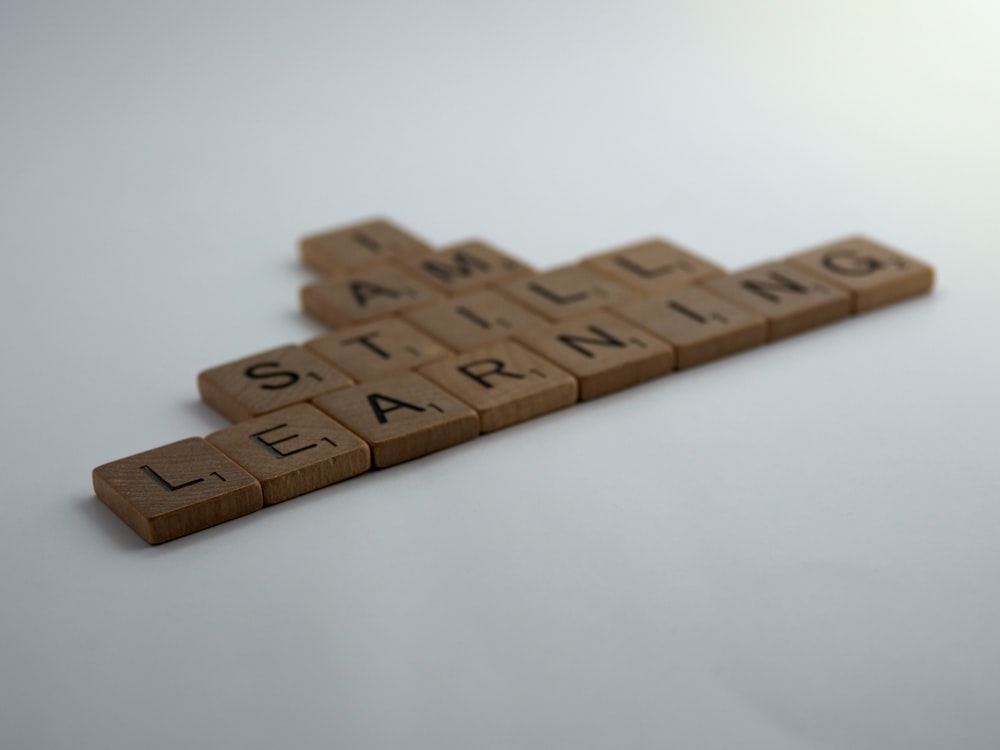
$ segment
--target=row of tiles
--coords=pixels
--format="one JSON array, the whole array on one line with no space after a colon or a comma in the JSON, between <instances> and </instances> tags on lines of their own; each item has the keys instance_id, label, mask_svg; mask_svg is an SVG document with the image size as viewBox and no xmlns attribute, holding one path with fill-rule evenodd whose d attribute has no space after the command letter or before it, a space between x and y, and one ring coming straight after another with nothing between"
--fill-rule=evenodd
<instances>
[{"instance_id":1,"label":"row of tiles","mask_svg":"<svg viewBox=\"0 0 1000 750\"><path fill-rule=\"evenodd\" d=\"M853 269L846 278L864 283L860 292L846 284L830 285L796 266L760 267L749 276L714 277L716 281L737 278L736 292L750 294L754 304L738 301L708 281L592 309L549 323L537 321L518 333L498 325L505 339L456 355L437 339L397 316L315 338L304 347L286 346L205 371L198 378L204 399L238 423L203 438L191 438L98 467L92 474L96 494L148 542L160 543L363 473L371 467L391 466L575 403L833 320L863 309L859 302L865 289L876 291L884 302L927 291L930 277L917 284L911 278L915 269L926 276L930 268L911 260L894 254L891 262L862 252L855 243L849 257L837 249L838 267ZM450 300L451 307L472 304L466 295Z\"/></svg>"}]
</instances>

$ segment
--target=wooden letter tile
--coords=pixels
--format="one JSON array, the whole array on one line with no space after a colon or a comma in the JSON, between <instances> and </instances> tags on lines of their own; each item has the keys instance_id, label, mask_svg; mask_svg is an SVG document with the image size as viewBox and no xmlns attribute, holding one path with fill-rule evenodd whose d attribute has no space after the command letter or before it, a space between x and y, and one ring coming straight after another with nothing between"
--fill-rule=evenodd
<instances>
[{"instance_id":1,"label":"wooden letter tile","mask_svg":"<svg viewBox=\"0 0 1000 750\"><path fill-rule=\"evenodd\" d=\"M100 466L93 470L93 485L97 496L148 543L158 544L247 514L262 508L261 487L252 476L202 438L189 438Z\"/></svg>"},{"instance_id":2,"label":"wooden letter tile","mask_svg":"<svg viewBox=\"0 0 1000 750\"><path fill-rule=\"evenodd\" d=\"M775 340L820 326L848 316L851 309L851 299L848 293L788 263L773 262L705 282L705 286L742 305L763 315L768 320L768 340Z\"/></svg>"},{"instance_id":3,"label":"wooden letter tile","mask_svg":"<svg viewBox=\"0 0 1000 750\"><path fill-rule=\"evenodd\" d=\"M547 321L514 301L494 291L481 290L439 302L404 313L402 317L424 330L456 351L466 351L505 339L514 334L544 325Z\"/></svg>"},{"instance_id":4,"label":"wooden letter tile","mask_svg":"<svg viewBox=\"0 0 1000 750\"><path fill-rule=\"evenodd\" d=\"M359 382L382 378L388 375L408 371L454 353L434 339L405 321L397 318L386 318L374 322L343 329L317 337L305 343L305 347L327 360Z\"/></svg>"},{"instance_id":5,"label":"wooden letter tile","mask_svg":"<svg viewBox=\"0 0 1000 750\"><path fill-rule=\"evenodd\" d=\"M670 289L723 275L725 271L720 267L666 240L655 238L585 258L582 264L643 293L653 293Z\"/></svg>"},{"instance_id":6,"label":"wooden letter tile","mask_svg":"<svg viewBox=\"0 0 1000 750\"><path fill-rule=\"evenodd\" d=\"M377 219L304 237L300 242L301 255L304 262L323 273L331 275L360 269L365 266L397 258L402 258L429 253L431 249L426 243L399 227L383 219Z\"/></svg>"},{"instance_id":7,"label":"wooden letter tile","mask_svg":"<svg viewBox=\"0 0 1000 750\"><path fill-rule=\"evenodd\" d=\"M198 375L198 387L203 400L232 421L237 422L307 400L326 392L350 386L353 381L324 360L303 348L295 345L287 345L206 370Z\"/></svg>"},{"instance_id":8,"label":"wooden letter tile","mask_svg":"<svg viewBox=\"0 0 1000 750\"><path fill-rule=\"evenodd\" d=\"M479 421L475 412L456 398L417 374L407 373L381 380L373 381L319 397L313 401L314 405L357 434L371 445L373 464L381 469L465 442L479 435Z\"/></svg>"},{"instance_id":9,"label":"wooden letter tile","mask_svg":"<svg viewBox=\"0 0 1000 750\"><path fill-rule=\"evenodd\" d=\"M930 291L933 285L934 272L931 267L865 237L851 237L794 255L787 260L821 279L848 290L852 295L854 312L864 312Z\"/></svg>"},{"instance_id":10,"label":"wooden letter tile","mask_svg":"<svg viewBox=\"0 0 1000 750\"><path fill-rule=\"evenodd\" d=\"M569 320L553 324L519 336L515 340L547 358L573 375L579 382L580 400L587 400L626 388L672 371L674 367L674 352L668 344L635 325L605 311L594 311Z\"/></svg>"},{"instance_id":11,"label":"wooden letter tile","mask_svg":"<svg viewBox=\"0 0 1000 750\"><path fill-rule=\"evenodd\" d=\"M332 277L303 288L301 298L304 311L317 320L332 328L357 324L383 317L439 299L440 295L408 273L401 269L389 266L377 266L352 274Z\"/></svg>"},{"instance_id":12,"label":"wooden letter tile","mask_svg":"<svg viewBox=\"0 0 1000 750\"><path fill-rule=\"evenodd\" d=\"M563 320L590 310L601 308L622 301L634 295L633 291L584 266L575 265L564 267L522 278L499 286L502 291L552 321Z\"/></svg>"},{"instance_id":13,"label":"wooden letter tile","mask_svg":"<svg viewBox=\"0 0 1000 750\"><path fill-rule=\"evenodd\" d=\"M309 404L298 404L228 427L207 436L207 441L245 468L261 485L264 503L269 506L355 476L368 470L370 466L369 446L358 437Z\"/></svg>"},{"instance_id":14,"label":"wooden letter tile","mask_svg":"<svg viewBox=\"0 0 1000 750\"><path fill-rule=\"evenodd\" d=\"M404 267L439 292L451 295L464 293L534 273L533 269L506 253L480 240L471 240L446 247L430 255L414 257L400 263Z\"/></svg>"},{"instance_id":15,"label":"wooden letter tile","mask_svg":"<svg viewBox=\"0 0 1000 750\"><path fill-rule=\"evenodd\" d=\"M684 369L765 343L767 332L767 323L763 317L698 286L687 286L657 294L613 308L615 312L662 337L674 347L678 369Z\"/></svg>"},{"instance_id":16,"label":"wooden letter tile","mask_svg":"<svg viewBox=\"0 0 1000 750\"><path fill-rule=\"evenodd\" d=\"M482 432L491 432L548 413L575 403L578 396L578 383L571 375L520 345L512 342L502 342L422 367L420 373L457 396L479 413Z\"/></svg>"}]
</instances>

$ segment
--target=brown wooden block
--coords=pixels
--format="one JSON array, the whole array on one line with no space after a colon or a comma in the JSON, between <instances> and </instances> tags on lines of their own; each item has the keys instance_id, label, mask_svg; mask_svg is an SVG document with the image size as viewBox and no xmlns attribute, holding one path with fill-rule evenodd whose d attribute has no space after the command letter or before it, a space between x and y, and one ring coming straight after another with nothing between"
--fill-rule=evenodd
<instances>
[{"instance_id":1,"label":"brown wooden block","mask_svg":"<svg viewBox=\"0 0 1000 750\"><path fill-rule=\"evenodd\" d=\"M512 281L497 287L510 296L551 321L564 320L594 309L602 308L624 300L634 295L633 291L584 266L576 265L562 267Z\"/></svg>"},{"instance_id":2,"label":"brown wooden block","mask_svg":"<svg viewBox=\"0 0 1000 750\"><path fill-rule=\"evenodd\" d=\"M399 263L438 291L450 295L461 294L534 273L534 269L501 250L481 240L468 240L441 249L429 255L413 257Z\"/></svg>"},{"instance_id":3,"label":"brown wooden block","mask_svg":"<svg viewBox=\"0 0 1000 750\"><path fill-rule=\"evenodd\" d=\"M858 236L847 238L790 256L787 262L802 268L821 279L847 290L852 296L854 312L864 312L930 291L934 280L934 272L931 267L870 239Z\"/></svg>"},{"instance_id":4,"label":"brown wooden block","mask_svg":"<svg viewBox=\"0 0 1000 750\"><path fill-rule=\"evenodd\" d=\"M327 360L359 382L382 378L388 375L408 371L454 353L433 338L404 320L397 318L385 318L373 322L338 330L315 338L304 343L305 347Z\"/></svg>"},{"instance_id":5,"label":"brown wooden block","mask_svg":"<svg viewBox=\"0 0 1000 750\"><path fill-rule=\"evenodd\" d=\"M297 403L303 402L323 393L352 385L353 381L320 357L297 345L286 345L205 370L198 375L198 386L202 399L232 421L237 422Z\"/></svg>"},{"instance_id":6,"label":"brown wooden block","mask_svg":"<svg viewBox=\"0 0 1000 750\"><path fill-rule=\"evenodd\" d=\"M608 312L594 311L566 321L558 322L516 337L516 341L547 358L571 374L579 381L579 400L588 400L632 386L670 372L674 369L674 352L668 344L647 331Z\"/></svg>"},{"instance_id":7,"label":"brown wooden block","mask_svg":"<svg viewBox=\"0 0 1000 750\"><path fill-rule=\"evenodd\" d=\"M775 340L820 326L848 316L851 310L851 299L848 293L788 263L772 262L705 282L706 287L737 303L763 315L768 320L768 340Z\"/></svg>"},{"instance_id":8,"label":"brown wooden block","mask_svg":"<svg viewBox=\"0 0 1000 750\"><path fill-rule=\"evenodd\" d=\"M612 308L614 312L638 324L668 341L675 350L678 369L684 369L760 345L766 341L767 323L763 317L698 286L687 286L663 292Z\"/></svg>"},{"instance_id":9,"label":"brown wooden block","mask_svg":"<svg viewBox=\"0 0 1000 750\"><path fill-rule=\"evenodd\" d=\"M547 324L545 319L503 295L491 290L480 290L442 301L404 313L402 317L443 342L456 351L466 351L505 339L516 333L522 332Z\"/></svg>"},{"instance_id":10,"label":"brown wooden block","mask_svg":"<svg viewBox=\"0 0 1000 750\"><path fill-rule=\"evenodd\" d=\"M578 396L578 385L575 378L549 361L518 344L509 341L499 343L425 366L419 372L473 407L479 414L482 432L491 432L548 413L575 403Z\"/></svg>"},{"instance_id":11,"label":"brown wooden block","mask_svg":"<svg viewBox=\"0 0 1000 750\"><path fill-rule=\"evenodd\" d=\"M97 496L148 543L158 544L247 514L262 508L261 486L250 474L203 439L196 436L102 465L93 470L93 485Z\"/></svg>"},{"instance_id":12,"label":"brown wooden block","mask_svg":"<svg viewBox=\"0 0 1000 750\"><path fill-rule=\"evenodd\" d=\"M723 275L726 270L671 242L658 238L653 238L584 258L582 264L643 293L653 293L667 290Z\"/></svg>"},{"instance_id":13,"label":"brown wooden block","mask_svg":"<svg viewBox=\"0 0 1000 750\"><path fill-rule=\"evenodd\" d=\"M310 404L297 404L223 429L206 436L207 441L245 468L261 485L264 504L275 504L363 473L370 468L369 445Z\"/></svg>"},{"instance_id":14,"label":"brown wooden block","mask_svg":"<svg viewBox=\"0 0 1000 750\"><path fill-rule=\"evenodd\" d=\"M355 273L332 277L302 288L301 299L304 311L317 320L332 328L358 324L394 314L439 299L440 295L405 271L394 266L376 266Z\"/></svg>"},{"instance_id":15,"label":"brown wooden block","mask_svg":"<svg viewBox=\"0 0 1000 750\"><path fill-rule=\"evenodd\" d=\"M322 272L330 275L353 271L375 263L429 253L431 249L425 242L398 226L384 219L374 219L363 222L322 232L305 237L300 242L301 257L305 263Z\"/></svg>"},{"instance_id":16,"label":"brown wooden block","mask_svg":"<svg viewBox=\"0 0 1000 750\"><path fill-rule=\"evenodd\" d=\"M373 464L381 469L456 445L479 435L479 421L475 412L455 397L417 374L407 373L371 382L319 397L313 401L314 405L363 438L371 447Z\"/></svg>"}]
</instances>

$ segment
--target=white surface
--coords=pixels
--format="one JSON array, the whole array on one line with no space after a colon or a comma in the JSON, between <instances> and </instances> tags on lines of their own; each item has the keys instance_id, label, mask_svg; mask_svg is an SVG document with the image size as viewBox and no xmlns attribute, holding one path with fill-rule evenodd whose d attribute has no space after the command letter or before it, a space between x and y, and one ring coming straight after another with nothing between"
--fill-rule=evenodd
<instances>
[{"instance_id":1,"label":"white surface","mask_svg":"<svg viewBox=\"0 0 1000 750\"><path fill-rule=\"evenodd\" d=\"M0 743L5 748L853 748L995 748L1000 734L1000 476L997 472L1000 188L1000 13L993 2L691 2L680 3L193 3L5 3L0 11L0 199L4 508L0 539ZM940 276L934 295L627 391L151 549L94 498L88 474L95 465L191 435L205 435L225 422L196 399L197 370L319 331L297 312L299 234L381 212L440 243L479 234L544 267L648 234L665 234L734 269L860 230L934 263Z\"/></svg>"}]
</instances>

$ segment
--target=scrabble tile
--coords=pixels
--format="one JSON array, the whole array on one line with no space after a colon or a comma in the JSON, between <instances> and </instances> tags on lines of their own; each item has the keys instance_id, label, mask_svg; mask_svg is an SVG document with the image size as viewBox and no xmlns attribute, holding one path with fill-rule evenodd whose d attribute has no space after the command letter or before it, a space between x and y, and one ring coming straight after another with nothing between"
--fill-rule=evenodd
<instances>
[{"instance_id":1,"label":"scrabble tile","mask_svg":"<svg viewBox=\"0 0 1000 750\"><path fill-rule=\"evenodd\" d=\"M558 322L515 337L515 341L544 356L574 376L579 383L579 400L589 400L651 379L674 370L674 352L668 344L635 325L605 311L593 311L567 321Z\"/></svg>"},{"instance_id":2,"label":"scrabble tile","mask_svg":"<svg viewBox=\"0 0 1000 750\"><path fill-rule=\"evenodd\" d=\"M481 240L469 240L464 242L448 246L431 254L410 258L399 263L420 279L441 293L452 295L464 293L534 273L534 269L501 250Z\"/></svg>"},{"instance_id":3,"label":"scrabble tile","mask_svg":"<svg viewBox=\"0 0 1000 750\"><path fill-rule=\"evenodd\" d=\"M198 387L203 400L232 421L237 422L297 403L303 402L323 393L352 385L353 381L321 358L299 346L287 345L205 370L198 375Z\"/></svg>"},{"instance_id":4,"label":"scrabble tile","mask_svg":"<svg viewBox=\"0 0 1000 750\"><path fill-rule=\"evenodd\" d=\"M385 318L373 322L342 329L312 339L303 344L306 348L333 364L358 382L379 379L388 375L408 371L454 353L433 338L404 320L397 318Z\"/></svg>"},{"instance_id":5,"label":"scrabble tile","mask_svg":"<svg viewBox=\"0 0 1000 750\"><path fill-rule=\"evenodd\" d=\"M310 404L297 404L223 429L206 436L207 441L238 463L260 483L265 505L278 503L366 472L370 467L369 445Z\"/></svg>"},{"instance_id":6,"label":"scrabble tile","mask_svg":"<svg viewBox=\"0 0 1000 750\"><path fill-rule=\"evenodd\" d=\"M95 493L103 502L148 543L157 544L254 512L262 507L261 486L250 474L203 439L196 437L183 440L102 465L94 469L92 477Z\"/></svg>"},{"instance_id":7,"label":"scrabble tile","mask_svg":"<svg viewBox=\"0 0 1000 750\"><path fill-rule=\"evenodd\" d=\"M847 290L852 296L854 312L864 312L930 291L933 285L934 273L931 267L890 248L863 237L851 237L790 256L788 262L825 281Z\"/></svg>"},{"instance_id":8,"label":"scrabble tile","mask_svg":"<svg viewBox=\"0 0 1000 750\"><path fill-rule=\"evenodd\" d=\"M575 403L578 396L578 383L571 375L540 356L513 342L502 342L425 366L418 371L474 408L479 415L482 433L491 432L553 411Z\"/></svg>"},{"instance_id":9,"label":"scrabble tile","mask_svg":"<svg viewBox=\"0 0 1000 750\"><path fill-rule=\"evenodd\" d=\"M332 328L358 324L390 315L439 299L440 295L405 271L391 266L376 266L358 272L340 276L335 276L307 286L302 289L301 300L304 311L317 320Z\"/></svg>"},{"instance_id":10,"label":"scrabble tile","mask_svg":"<svg viewBox=\"0 0 1000 750\"><path fill-rule=\"evenodd\" d=\"M376 219L307 236L300 241L300 250L303 261L322 273L333 275L356 270L376 263L430 253L431 249L425 242L398 226L384 219Z\"/></svg>"},{"instance_id":11,"label":"scrabble tile","mask_svg":"<svg viewBox=\"0 0 1000 750\"><path fill-rule=\"evenodd\" d=\"M737 303L763 315L768 320L768 340L775 340L823 325L848 316L851 308L850 294L787 263L771 262L730 275L710 280L704 283L706 287Z\"/></svg>"},{"instance_id":12,"label":"scrabble tile","mask_svg":"<svg viewBox=\"0 0 1000 750\"><path fill-rule=\"evenodd\" d=\"M563 320L590 310L601 308L621 301L634 295L633 291L584 266L575 265L562 267L509 282L498 287L506 294L551 321Z\"/></svg>"},{"instance_id":13,"label":"scrabble tile","mask_svg":"<svg viewBox=\"0 0 1000 750\"><path fill-rule=\"evenodd\" d=\"M380 380L373 381L319 397L313 401L314 405L357 434L371 446L373 465L384 468L462 443L479 435L479 421L475 412L455 397L417 374L407 373Z\"/></svg>"},{"instance_id":14,"label":"scrabble tile","mask_svg":"<svg viewBox=\"0 0 1000 750\"><path fill-rule=\"evenodd\" d=\"M466 351L505 339L514 334L544 325L547 320L510 299L492 290L481 290L445 300L404 313L401 317L417 326L456 351Z\"/></svg>"},{"instance_id":15,"label":"scrabble tile","mask_svg":"<svg viewBox=\"0 0 1000 750\"><path fill-rule=\"evenodd\" d=\"M666 240L655 238L632 244L585 258L581 264L643 293L653 293L667 290L723 275L724 269Z\"/></svg>"},{"instance_id":16,"label":"scrabble tile","mask_svg":"<svg viewBox=\"0 0 1000 750\"><path fill-rule=\"evenodd\" d=\"M612 308L614 312L657 334L674 346L678 369L684 369L760 345L766 341L767 325L765 318L698 286L686 286L656 294Z\"/></svg>"}]
</instances>

